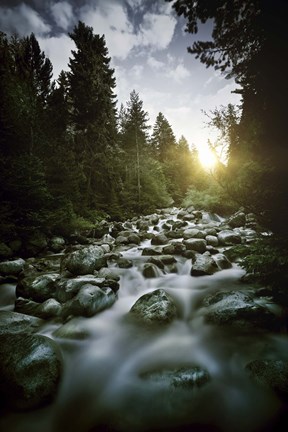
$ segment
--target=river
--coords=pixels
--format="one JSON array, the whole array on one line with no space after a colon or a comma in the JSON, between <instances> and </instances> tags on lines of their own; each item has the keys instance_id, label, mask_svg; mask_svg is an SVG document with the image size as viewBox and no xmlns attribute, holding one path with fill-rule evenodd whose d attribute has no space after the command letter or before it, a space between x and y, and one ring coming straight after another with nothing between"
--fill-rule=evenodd
<instances>
[{"instance_id":1,"label":"river","mask_svg":"<svg viewBox=\"0 0 288 432\"><path fill-rule=\"evenodd\" d=\"M265 331L256 328L248 331L240 331L229 326L219 326L205 322L203 300L209 294L223 290L234 291L244 287L241 281L244 271L235 262L231 268L219 271L210 276L194 277L190 275L191 263L181 256L177 256L177 273L159 273L158 278L143 278L141 267L145 259L142 255L143 248L151 245L151 240L144 240L139 246L127 247L122 250L123 257L133 261L133 267L119 270L120 277L118 299L112 307L90 318L74 318L75 327L84 337L75 339L54 337L53 333L60 325L51 320L41 329L41 333L53 338L60 344L64 358L64 376L55 402L47 407L24 413L7 413L0 419L0 430L11 432L72 432L192 431L253 432L282 430L279 425L279 417L285 408L281 400L271 391L258 386L252 381L245 370L245 365L259 357L275 359L279 356L288 360L287 333ZM170 325L152 329L130 322L126 317L133 304L144 294L160 288L164 289L174 300L177 306L178 316ZM169 374L153 380L153 371L170 371L188 368L194 364L208 371L210 378L205 385L192 388L183 386L170 386ZM1 288L1 309L13 310L15 286L7 284Z\"/></svg>"}]
</instances>

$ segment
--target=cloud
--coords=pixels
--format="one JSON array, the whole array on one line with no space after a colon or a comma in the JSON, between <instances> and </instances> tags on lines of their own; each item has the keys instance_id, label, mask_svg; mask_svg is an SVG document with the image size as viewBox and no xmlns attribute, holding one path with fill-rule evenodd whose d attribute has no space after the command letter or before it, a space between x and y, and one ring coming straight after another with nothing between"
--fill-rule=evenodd
<instances>
[{"instance_id":1,"label":"cloud","mask_svg":"<svg viewBox=\"0 0 288 432\"><path fill-rule=\"evenodd\" d=\"M20 36L26 36L33 32L36 36L40 36L47 35L51 30L51 26L45 22L43 18L34 10L29 6L23 3L13 8L0 7L0 26L2 30L8 34L16 33Z\"/></svg>"},{"instance_id":2,"label":"cloud","mask_svg":"<svg viewBox=\"0 0 288 432\"><path fill-rule=\"evenodd\" d=\"M184 79L189 77L190 75L190 71L181 63L179 63L174 70L174 68L173 68L168 71L167 75L177 82L179 83L183 81Z\"/></svg>"},{"instance_id":3,"label":"cloud","mask_svg":"<svg viewBox=\"0 0 288 432\"><path fill-rule=\"evenodd\" d=\"M143 21L140 26L140 43L144 46L149 46L152 48L159 50L163 50L167 48L172 40L174 32L176 25L176 19L170 15L162 14L162 15L151 13L146 13L143 18Z\"/></svg>"},{"instance_id":4,"label":"cloud","mask_svg":"<svg viewBox=\"0 0 288 432\"><path fill-rule=\"evenodd\" d=\"M57 79L61 70L68 70L68 62L71 55L71 50L75 48L74 42L65 34L61 35L56 37L44 38L38 38L39 44L41 48L45 53L46 57L47 57L51 60L53 67L53 74L55 79Z\"/></svg>"},{"instance_id":5,"label":"cloud","mask_svg":"<svg viewBox=\"0 0 288 432\"><path fill-rule=\"evenodd\" d=\"M147 63L151 68L152 69L157 71L162 70L165 68L165 63L156 59L156 58L152 56L148 56Z\"/></svg>"},{"instance_id":6,"label":"cloud","mask_svg":"<svg viewBox=\"0 0 288 432\"><path fill-rule=\"evenodd\" d=\"M67 30L71 24L71 23L75 22L75 19L73 15L73 10L71 4L65 1L61 2L60 2L53 4L51 4L51 13L54 20L57 25L58 26L64 30Z\"/></svg>"},{"instance_id":7,"label":"cloud","mask_svg":"<svg viewBox=\"0 0 288 432\"><path fill-rule=\"evenodd\" d=\"M128 17L123 6L124 5L107 2L97 5L92 8L88 5L83 6L80 10L80 19L88 25L93 27L95 33L100 34L105 34L105 38L110 55L121 59L125 59L133 48L137 43L137 38L134 33L132 24L129 22Z\"/></svg>"}]
</instances>

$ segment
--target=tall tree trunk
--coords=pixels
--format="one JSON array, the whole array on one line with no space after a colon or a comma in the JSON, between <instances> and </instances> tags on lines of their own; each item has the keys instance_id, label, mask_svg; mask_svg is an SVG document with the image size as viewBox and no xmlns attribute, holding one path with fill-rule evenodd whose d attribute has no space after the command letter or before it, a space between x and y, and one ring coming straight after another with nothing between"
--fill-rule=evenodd
<instances>
[{"instance_id":1,"label":"tall tree trunk","mask_svg":"<svg viewBox=\"0 0 288 432\"><path fill-rule=\"evenodd\" d=\"M140 209L141 190L140 170L140 163L139 146L137 130L135 130L136 151L136 158L137 176L137 182L138 200L138 208Z\"/></svg>"}]
</instances>

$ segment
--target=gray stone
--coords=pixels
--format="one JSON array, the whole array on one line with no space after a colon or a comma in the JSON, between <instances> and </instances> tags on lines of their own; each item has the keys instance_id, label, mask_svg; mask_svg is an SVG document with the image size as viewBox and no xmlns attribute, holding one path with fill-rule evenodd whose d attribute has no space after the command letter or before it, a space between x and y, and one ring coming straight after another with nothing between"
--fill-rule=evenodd
<instances>
[{"instance_id":1,"label":"gray stone","mask_svg":"<svg viewBox=\"0 0 288 432\"><path fill-rule=\"evenodd\" d=\"M152 263L148 263L148 262L144 264L143 269L143 276L146 278L154 278L162 276L164 274L159 270L158 266Z\"/></svg>"},{"instance_id":2,"label":"gray stone","mask_svg":"<svg viewBox=\"0 0 288 432\"><path fill-rule=\"evenodd\" d=\"M213 258L220 270L232 268L232 264L231 263L223 253L218 253L213 255Z\"/></svg>"},{"instance_id":3,"label":"gray stone","mask_svg":"<svg viewBox=\"0 0 288 432\"><path fill-rule=\"evenodd\" d=\"M283 396L287 399L288 393L288 361L276 360L259 360L257 359L247 364L245 368L248 373L253 380L255 382L261 386L274 390L278 395Z\"/></svg>"},{"instance_id":4,"label":"gray stone","mask_svg":"<svg viewBox=\"0 0 288 432\"><path fill-rule=\"evenodd\" d=\"M62 357L61 352L57 344L50 338L40 335L14 334L9 333L0 335L0 343L1 347L0 356L0 394L1 406L5 405L16 410L28 410L37 408L51 402L54 398L57 392L62 372Z\"/></svg>"},{"instance_id":5,"label":"gray stone","mask_svg":"<svg viewBox=\"0 0 288 432\"><path fill-rule=\"evenodd\" d=\"M203 239L191 239L193 238L185 240L183 242L186 247L187 250L193 250L200 253L204 253L206 250L207 241Z\"/></svg>"},{"instance_id":6,"label":"gray stone","mask_svg":"<svg viewBox=\"0 0 288 432\"><path fill-rule=\"evenodd\" d=\"M65 241L63 237L58 237L54 236L56 237L52 237L50 241L50 247L53 252L59 252L64 249L65 245Z\"/></svg>"},{"instance_id":7,"label":"gray stone","mask_svg":"<svg viewBox=\"0 0 288 432\"><path fill-rule=\"evenodd\" d=\"M63 260L61 264L61 270L67 270L74 275L79 275L92 274L96 270L100 270L101 267L105 266L106 262L103 249L99 246L95 245L91 245L72 252L66 256Z\"/></svg>"},{"instance_id":8,"label":"gray stone","mask_svg":"<svg viewBox=\"0 0 288 432\"><path fill-rule=\"evenodd\" d=\"M157 235L154 235L152 239L151 240L151 244L154 245L163 245L168 243L168 239L165 234L161 234Z\"/></svg>"},{"instance_id":9,"label":"gray stone","mask_svg":"<svg viewBox=\"0 0 288 432\"><path fill-rule=\"evenodd\" d=\"M196 228L187 228L183 233L183 238L186 239L194 238L203 239L206 237L206 232L202 230L200 230Z\"/></svg>"},{"instance_id":10,"label":"gray stone","mask_svg":"<svg viewBox=\"0 0 288 432\"><path fill-rule=\"evenodd\" d=\"M205 239L207 243L207 245L210 245L214 247L217 247L219 243L218 240L217 236L207 235Z\"/></svg>"},{"instance_id":11,"label":"gray stone","mask_svg":"<svg viewBox=\"0 0 288 432\"><path fill-rule=\"evenodd\" d=\"M257 328L262 328L272 330L279 330L280 324L278 317L273 314L270 310L262 305L256 304L250 294L240 291L234 291L230 292L220 292L209 297L205 300L204 304L208 306L205 315L206 322L211 322L220 325L228 325L243 329Z\"/></svg>"},{"instance_id":12,"label":"gray stone","mask_svg":"<svg viewBox=\"0 0 288 432\"><path fill-rule=\"evenodd\" d=\"M141 374L141 378L151 381L155 382L160 385L164 387L180 388L189 390L195 388L200 388L211 380L210 376L207 370L204 369L197 366L192 366L188 368L172 369L166 369L146 372Z\"/></svg>"},{"instance_id":13,"label":"gray stone","mask_svg":"<svg viewBox=\"0 0 288 432\"><path fill-rule=\"evenodd\" d=\"M177 310L174 301L163 289L159 289L144 295L140 297L132 307L128 315L144 323L149 324L168 324L172 322L177 316Z\"/></svg>"},{"instance_id":14,"label":"gray stone","mask_svg":"<svg viewBox=\"0 0 288 432\"><path fill-rule=\"evenodd\" d=\"M18 297L15 302L15 311L21 313L34 316L43 319L48 319L57 317L61 315L62 306L57 300L53 299L49 299L42 303L38 303L31 300Z\"/></svg>"},{"instance_id":15,"label":"gray stone","mask_svg":"<svg viewBox=\"0 0 288 432\"><path fill-rule=\"evenodd\" d=\"M23 269L25 262L23 259L20 258L15 260L9 261L4 261L0 263L0 274L5 275L5 276L10 275L17 276Z\"/></svg>"},{"instance_id":16,"label":"gray stone","mask_svg":"<svg viewBox=\"0 0 288 432\"><path fill-rule=\"evenodd\" d=\"M218 269L217 265L211 256L209 255L203 254L205 255L199 255L198 253L195 260L192 265L191 274L193 276L200 276L211 275L215 273Z\"/></svg>"},{"instance_id":17,"label":"gray stone","mask_svg":"<svg viewBox=\"0 0 288 432\"><path fill-rule=\"evenodd\" d=\"M59 338L70 339L77 339L81 340L86 339L91 335L91 331L89 329L88 323L86 319L81 317L75 317L70 320L61 326L56 330L53 333L53 337Z\"/></svg>"},{"instance_id":18,"label":"gray stone","mask_svg":"<svg viewBox=\"0 0 288 432\"><path fill-rule=\"evenodd\" d=\"M131 268L133 265L132 261L122 257L118 260L118 264L119 268Z\"/></svg>"},{"instance_id":19,"label":"gray stone","mask_svg":"<svg viewBox=\"0 0 288 432\"><path fill-rule=\"evenodd\" d=\"M218 233L218 238L220 246L221 245L231 245L240 244L241 242L241 236L233 231L231 230L223 230Z\"/></svg>"},{"instance_id":20,"label":"gray stone","mask_svg":"<svg viewBox=\"0 0 288 432\"><path fill-rule=\"evenodd\" d=\"M9 332L10 333L33 333L39 330L39 328L43 325L44 321L35 317L32 317L24 314L11 311L4 311L0 310L0 334Z\"/></svg>"},{"instance_id":21,"label":"gray stone","mask_svg":"<svg viewBox=\"0 0 288 432\"><path fill-rule=\"evenodd\" d=\"M60 275L56 273L51 273L49 274L43 274L38 276L34 275L26 277L20 280L19 281L16 288L16 297L20 297L29 298L37 302L42 302L51 298L54 298L56 294L56 290L57 286L56 281Z\"/></svg>"},{"instance_id":22,"label":"gray stone","mask_svg":"<svg viewBox=\"0 0 288 432\"><path fill-rule=\"evenodd\" d=\"M151 247L145 247L142 252L142 255L145 256L152 256L161 255L163 251L164 250L160 247L153 248Z\"/></svg>"},{"instance_id":23,"label":"gray stone","mask_svg":"<svg viewBox=\"0 0 288 432\"><path fill-rule=\"evenodd\" d=\"M246 222L246 217L244 212L239 211L230 217L227 221L228 224L233 228L244 226Z\"/></svg>"},{"instance_id":24,"label":"gray stone","mask_svg":"<svg viewBox=\"0 0 288 432\"><path fill-rule=\"evenodd\" d=\"M75 278L62 278L57 280L57 286L56 297L61 303L65 303L67 301L72 299L80 290L82 286L87 284L102 287L105 285L105 277L97 277L93 275L86 275L84 276L79 276Z\"/></svg>"},{"instance_id":25,"label":"gray stone","mask_svg":"<svg viewBox=\"0 0 288 432\"><path fill-rule=\"evenodd\" d=\"M81 316L90 317L112 306L116 300L116 296L112 289L104 287L102 288L88 284L84 284L81 288L77 295L72 299L67 302L63 305L62 314L63 318L65 319L71 316Z\"/></svg>"}]
</instances>

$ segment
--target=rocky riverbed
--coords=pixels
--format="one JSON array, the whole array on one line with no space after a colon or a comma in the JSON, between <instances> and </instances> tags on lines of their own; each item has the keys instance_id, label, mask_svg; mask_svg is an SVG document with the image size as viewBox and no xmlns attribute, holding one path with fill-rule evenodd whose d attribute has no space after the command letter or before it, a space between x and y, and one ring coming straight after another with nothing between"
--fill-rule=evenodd
<instances>
[{"instance_id":1,"label":"rocky riverbed","mask_svg":"<svg viewBox=\"0 0 288 432\"><path fill-rule=\"evenodd\" d=\"M32 258L10 257L0 263L1 284L0 289L0 390L1 408L0 429L15 432L42 432L145 431L221 431L252 432L285 431L287 426L288 375L287 312L276 300L272 290L252 286L242 281L245 273L241 267L240 244L243 252L260 235L255 218L240 211L227 219L191 208L185 209L172 208L121 223L101 222L89 237L75 236L71 239L55 238L45 241L40 254Z\"/></svg>"}]
</instances>

